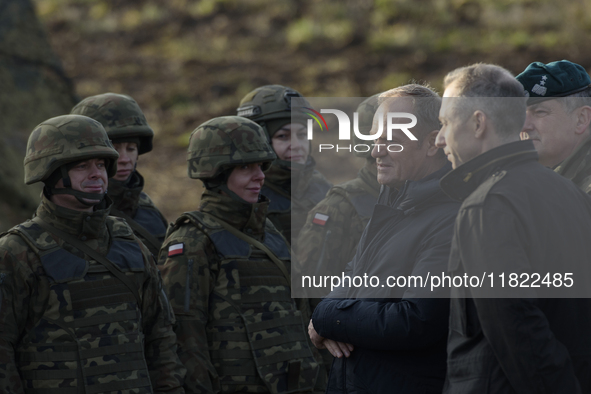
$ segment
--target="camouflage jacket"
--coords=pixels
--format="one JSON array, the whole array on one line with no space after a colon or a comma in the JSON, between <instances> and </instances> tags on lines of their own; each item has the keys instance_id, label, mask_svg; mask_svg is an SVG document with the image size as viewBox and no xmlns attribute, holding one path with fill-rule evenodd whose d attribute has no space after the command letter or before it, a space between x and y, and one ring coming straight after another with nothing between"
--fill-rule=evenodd
<instances>
[{"instance_id":1,"label":"camouflage jacket","mask_svg":"<svg viewBox=\"0 0 591 394\"><path fill-rule=\"evenodd\" d=\"M108 195L113 201L113 205L111 214L114 216L120 216L126 215L131 218L135 223L129 223L135 234L150 250L154 256L158 256L159 250L164 240L166 231L168 224L165 218L155 205L148 195L142 191L144 186L144 179L139 172L134 171L128 180L124 182L109 179ZM142 232L137 230L137 226L140 226L148 232L152 237L145 236Z\"/></svg>"},{"instance_id":2,"label":"camouflage jacket","mask_svg":"<svg viewBox=\"0 0 591 394\"><path fill-rule=\"evenodd\" d=\"M309 212L306 223L300 232L297 244L298 269L309 275L340 275L354 256L358 242L372 213L380 191L380 186L377 180L377 172L375 162L369 163L360 170L356 178L333 187L324 199Z\"/></svg>"},{"instance_id":3,"label":"camouflage jacket","mask_svg":"<svg viewBox=\"0 0 591 394\"><path fill-rule=\"evenodd\" d=\"M320 367L317 359L308 342L306 330L308 317L303 318L291 297L289 283L283 271L290 269L290 253L285 240L266 218L268 201L252 204L241 203L220 194L204 191L199 210L182 215L169 230L159 257L164 283L177 318L176 329L180 359L187 366L186 391L193 393L223 393L238 392L281 393L305 391L314 387ZM275 261L254 243L245 241L220 225L220 218L237 233L246 234L272 251Z\"/></svg>"},{"instance_id":4,"label":"camouflage jacket","mask_svg":"<svg viewBox=\"0 0 591 394\"><path fill-rule=\"evenodd\" d=\"M270 202L268 217L274 225L292 245L296 241L300 230L305 223L308 212L325 197L332 185L322 174L315 169L315 162L311 156L308 161L302 169L296 169L281 165L281 161L276 161L265 174L265 182L261 194L269 198Z\"/></svg>"},{"instance_id":5,"label":"camouflage jacket","mask_svg":"<svg viewBox=\"0 0 591 394\"><path fill-rule=\"evenodd\" d=\"M571 154L571 155L555 168L555 171L559 174L571 180L582 190L586 193L591 195L591 136Z\"/></svg>"},{"instance_id":6,"label":"camouflage jacket","mask_svg":"<svg viewBox=\"0 0 591 394\"><path fill-rule=\"evenodd\" d=\"M176 354L176 338L172 328L174 317L163 292L159 273L149 252L123 220L108 216L109 208L90 212L73 211L56 205L43 197L35 219L14 227L0 239L0 393L30 393L67 394L95 392L142 393L183 393L182 383L185 371ZM88 247L105 256L137 286L141 305L134 294L121 280L116 278L102 265L58 237L47 232L37 223L38 219L83 241Z\"/></svg>"}]
</instances>

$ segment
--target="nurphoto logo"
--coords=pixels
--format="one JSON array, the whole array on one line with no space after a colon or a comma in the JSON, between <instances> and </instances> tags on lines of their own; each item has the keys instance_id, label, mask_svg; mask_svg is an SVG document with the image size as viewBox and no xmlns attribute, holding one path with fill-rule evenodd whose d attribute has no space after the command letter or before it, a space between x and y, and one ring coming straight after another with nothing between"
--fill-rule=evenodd
<instances>
[{"instance_id":1,"label":"nurphoto logo","mask_svg":"<svg viewBox=\"0 0 591 394\"><path fill-rule=\"evenodd\" d=\"M375 122L377 125L377 130L373 129L369 134L364 134L359 131L359 116L358 112L353 112L353 127L351 128L351 122L349 116L343 111L336 109L320 109L320 112L308 107L303 107L302 112L312 118L307 120L307 136L308 140L313 140L313 132L314 120L320 127L321 131L328 130L328 126L326 121L322 114L332 114L337 117L338 125L339 141L351 141L351 129L359 140L364 141L374 141L382 136L384 129L384 121ZM417 125L417 120L416 116L410 113L402 112L388 112L386 115L386 134L388 142L392 140L393 130L401 130L410 140L417 141L417 138L408 130ZM369 152L375 147L379 150L382 146L390 152L402 152L403 146L399 144L350 144L346 145L320 143L319 146L319 152L336 149L337 152L341 150L352 152ZM376 114L377 119L384 119L384 115L383 110L379 109ZM404 120L409 120L411 122L399 123Z\"/></svg>"}]
</instances>

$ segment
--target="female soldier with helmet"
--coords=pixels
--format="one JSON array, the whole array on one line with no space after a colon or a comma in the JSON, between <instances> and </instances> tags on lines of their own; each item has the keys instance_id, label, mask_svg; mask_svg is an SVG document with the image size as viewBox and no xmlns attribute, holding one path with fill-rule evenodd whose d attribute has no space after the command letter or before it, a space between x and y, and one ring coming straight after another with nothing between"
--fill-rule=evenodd
<instances>
[{"instance_id":1,"label":"female soldier with helmet","mask_svg":"<svg viewBox=\"0 0 591 394\"><path fill-rule=\"evenodd\" d=\"M323 199L332 185L322 174L315 169L315 161L310 155L310 143L307 139L305 120L298 121L297 116L292 117L291 102L292 98L304 98L301 94L291 88L278 85L267 85L258 88L247 94L242 100L237 110L238 116L243 116L256 122L263 128L278 158L266 174L266 182L262 193L270 199L269 218L289 242L293 244L305 222L308 212Z\"/></svg>"},{"instance_id":2,"label":"female soldier with helmet","mask_svg":"<svg viewBox=\"0 0 591 394\"><path fill-rule=\"evenodd\" d=\"M188 370L184 388L189 392L252 392L283 393L314 390L320 368L318 355L308 343L304 321L291 296L289 269L291 264L289 247L282 236L267 219L269 200L260 194L265 178L264 173L276 157L262 128L244 117L228 116L211 119L196 128L191 135L187 156L189 177L202 180L206 188L198 210L181 215L169 230L159 257L165 286L177 319L177 333L180 358Z\"/></svg>"}]
</instances>

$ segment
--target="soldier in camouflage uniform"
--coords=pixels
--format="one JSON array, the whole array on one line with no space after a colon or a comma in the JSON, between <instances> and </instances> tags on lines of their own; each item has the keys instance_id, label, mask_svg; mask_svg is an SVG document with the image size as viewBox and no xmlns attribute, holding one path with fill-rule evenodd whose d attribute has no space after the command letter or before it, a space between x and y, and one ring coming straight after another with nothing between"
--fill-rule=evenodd
<instances>
[{"instance_id":1,"label":"soldier in camouflage uniform","mask_svg":"<svg viewBox=\"0 0 591 394\"><path fill-rule=\"evenodd\" d=\"M286 241L267 218L269 199L259 194L265 177L262 171L267 169L276 157L260 125L242 117L228 116L213 119L197 127L191 135L187 158L189 177L202 180L206 188L198 210L181 215L169 230L159 257L165 285L177 318L176 330L179 346L179 355L188 370L184 388L191 393L228 393L235 392L286 393L312 391L319 378L320 366L306 337L307 316L303 318L291 297L290 280L290 252Z\"/></svg>"},{"instance_id":2,"label":"soldier in camouflage uniform","mask_svg":"<svg viewBox=\"0 0 591 394\"><path fill-rule=\"evenodd\" d=\"M528 101L527 116L522 132L522 139L532 139L539 155L540 163L555 170L559 174L571 180L587 194L591 194L591 78L583 67L566 60L562 60L545 64L538 62L531 63L516 79L523 85Z\"/></svg>"},{"instance_id":3,"label":"soldier in camouflage uniform","mask_svg":"<svg viewBox=\"0 0 591 394\"><path fill-rule=\"evenodd\" d=\"M144 115L136 101L129 96L111 93L105 93L84 99L72 109L71 113L90 117L101 122L119 155L117 172L109 181L108 195L113 201L111 215L124 218L134 231L135 235L157 256L165 236L168 224L165 218L147 194L143 192L144 178L136 169L138 156L151 151L154 133L148 124Z\"/></svg>"},{"instance_id":4,"label":"soldier in camouflage uniform","mask_svg":"<svg viewBox=\"0 0 591 394\"><path fill-rule=\"evenodd\" d=\"M306 123L304 118L300 123L292 123L291 97L302 97L300 93L290 88L279 85L267 85L258 88L247 94L241 101L237 112L237 116L243 116L256 122L264 129L278 157L266 174L266 178L262 193L270 199L269 213L268 217L289 242L295 242L301 229L305 223L308 212L323 199L332 185L324 176L315 169L315 160L309 155L310 143L307 139Z\"/></svg>"},{"instance_id":5,"label":"soldier in camouflage uniform","mask_svg":"<svg viewBox=\"0 0 591 394\"><path fill-rule=\"evenodd\" d=\"M100 123L84 116L66 115L47 120L36 127L29 138L25 160L25 183L43 182L46 186L34 219L14 227L0 239L0 393L72 394L77 393L183 393L182 381L186 371L176 355L176 338L172 328L174 317L162 288L160 276L150 253L123 220L108 216L111 203L105 192L109 175L115 175L117 155Z\"/></svg>"},{"instance_id":6,"label":"soldier in camouflage uniform","mask_svg":"<svg viewBox=\"0 0 591 394\"><path fill-rule=\"evenodd\" d=\"M354 256L358 242L372 213L380 191L380 185L377 181L377 171L375 158L371 157L371 152L356 152L355 154L366 159L365 166L359 170L357 178L332 187L324 199L309 212L305 226L301 230L298 240L298 259L304 272L316 273L316 275L335 274L344 271L347 264ZM373 118L378 105L378 94L367 99L360 104L357 109L359 116L359 131L368 135L372 127Z\"/></svg>"}]
</instances>

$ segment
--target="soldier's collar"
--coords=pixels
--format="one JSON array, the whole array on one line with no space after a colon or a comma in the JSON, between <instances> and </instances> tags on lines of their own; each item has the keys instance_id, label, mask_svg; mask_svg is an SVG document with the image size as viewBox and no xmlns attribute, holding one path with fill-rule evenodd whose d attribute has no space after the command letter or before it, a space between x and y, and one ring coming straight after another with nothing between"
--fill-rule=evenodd
<instances>
[{"instance_id":1,"label":"soldier's collar","mask_svg":"<svg viewBox=\"0 0 591 394\"><path fill-rule=\"evenodd\" d=\"M133 217L138 207L140 196L144 186L144 179L140 173L136 171L133 171L129 178L125 181L118 181L112 178L109 179L108 191L108 195L113 201L113 207Z\"/></svg>"},{"instance_id":2,"label":"soldier's collar","mask_svg":"<svg viewBox=\"0 0 591 394\"><path fill-rule=\"evenodd\" d=\"M269 201L266 197L262 196L259 202L254 204L239 202L229 197L212 191L205 190L201 198L200 211L208 213L228 223L234 227L254 237L261 237L264 233L265 223Z\"/></svg>"},{"instance_id":3,"label":"soldier's collar","mask_svg":"<svg viewBox=\"0 0 591 394\"><path fill-rule=\"evenodd\" d=\"M106 220L113 202L106 195L103 202L96 207L99 208L91 212L80 211L74 210L59 206L48 199L43 194L41 203L38 208L36 214L45 221L61 230L69 233L84 241L103 237L107 231Z\"/></svg>"},{"instance_id":4,"label":"soldier's collar","mask_svg":"<svg viewBox=\"0 0 591 394\"><path fill-rule=\"evenodd\" d=\"M501 145L486 152L461 165L443 177L440 182L441 189L450 197L455 200L462 201L466 198L481 184L489 177L500 170L511 166L519 162L529 160L538 160L538 155L531 140L524 140Z\"/></svg>"},{"instance_id":5,"label":"soldier's collar","mask_svg":"<svg viewBox=\"0 0 591 394\"><path fill-rule=\"evenodd\" d=\"M582 162L589 153L591 149L591 133L574 151L572 154L559 164L558 164L554 170L561 175L568 179L573 180L584 168L586 164ZM582 164L582 168L580 168Z\"/></svg>"}]
</instances>

